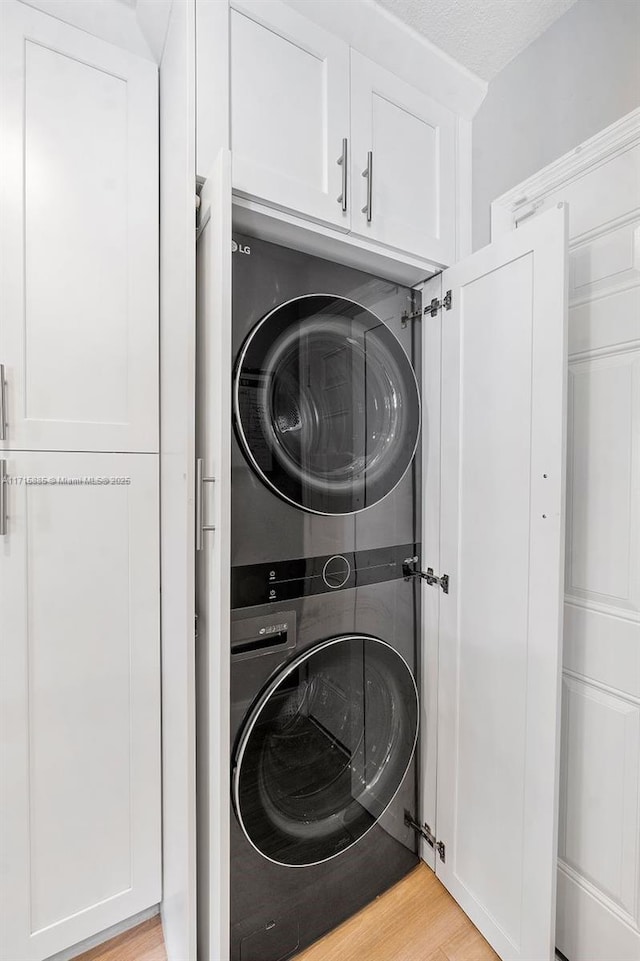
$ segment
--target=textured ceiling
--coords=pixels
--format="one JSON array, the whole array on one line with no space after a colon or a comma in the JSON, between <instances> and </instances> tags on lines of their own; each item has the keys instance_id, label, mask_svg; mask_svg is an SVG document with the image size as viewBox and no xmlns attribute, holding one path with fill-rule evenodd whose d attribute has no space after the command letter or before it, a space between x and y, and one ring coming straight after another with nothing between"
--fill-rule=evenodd
<instances>
[{"instance_id":1,"label":"textured ceiling","mask_svg":"<svg viewBox=\"0 0 640 961\"><path fill-rule=\"evenodd\" d=\"M378 0L379 3L456 60L483 79L490 80L516 56L574 4L577 0Z\"/></svg>"}]
</instances>

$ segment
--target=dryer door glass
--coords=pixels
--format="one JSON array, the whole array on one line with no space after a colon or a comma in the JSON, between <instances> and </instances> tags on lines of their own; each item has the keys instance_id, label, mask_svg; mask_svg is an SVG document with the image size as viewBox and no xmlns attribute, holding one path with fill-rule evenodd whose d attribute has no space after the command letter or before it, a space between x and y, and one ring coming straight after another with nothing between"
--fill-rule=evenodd
<instances>
[{"instance_id":1,"label":"dryer door glass","mask_svg":"<svg viewBox=\"0 0 640 961\"><path fill-rule=\"evenodd\" d=\"M369 636L349 636L325 642L293 661L267 688L253 708L240 735L235 756L233 785L235 810L242 829L253 846L269 860L285 865L307 865L325 861L352 846L376 823L394 797L410 765L417 739L419 711L416 685L406 661L387 644Z\"/></svg>"},{"instance_id":2,"label":"dryer door glass","mask_svg":"<svg viewBox=\"0 0 640 961\"><path fill-rule=\"evenodd\" d=\"M370 507L392 490L407 471L416 449L420 427L420 399L413 367L399 342L385 323L365 308L345 298L322 295L299 297L273 310L253 330L240 352L235 381L235 422L240 443L252 466L264 482L286 500L313 513L348 514Z\"/></svg>"}]
</instances>

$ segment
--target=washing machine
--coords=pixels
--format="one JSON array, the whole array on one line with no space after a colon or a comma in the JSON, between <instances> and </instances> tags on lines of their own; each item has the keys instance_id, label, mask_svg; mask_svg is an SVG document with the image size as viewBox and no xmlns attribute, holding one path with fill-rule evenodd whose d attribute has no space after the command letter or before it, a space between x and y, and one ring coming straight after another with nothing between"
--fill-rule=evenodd
<instances>
[{"instance_id":1,"label":"washing machine","mask_svg":"<svg viewBox=\"0 0 640 961\"><path fill-rule=\"evenodd\" d=\"M406 318L419 307L412 290L305 253L246 236L233 235L234 438L232 455L231 844L231 961L282 961L323 935L405 876L418 862L416 835L409 821L416 818L418 785L420 591L415 578L407 575L407 561L420 554L420 330Z\"/></svg>"}]
</instances>

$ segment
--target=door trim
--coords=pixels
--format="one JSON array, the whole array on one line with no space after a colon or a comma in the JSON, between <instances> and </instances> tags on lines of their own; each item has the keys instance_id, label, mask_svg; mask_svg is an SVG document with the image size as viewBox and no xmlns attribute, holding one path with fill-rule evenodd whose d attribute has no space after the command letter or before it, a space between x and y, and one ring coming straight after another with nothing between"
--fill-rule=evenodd
<instances>
[{"instance_id":1,"label":"door trim","mask_svg":"<svg viewBox=\"0 0 640 961\"><path fill-rule=\"evenodd\" d=\"M491 203L491 241L515 228L519 221L534 214L548 195L576 181L590 170L603 164L619 154L623 153L640 142L640 107L594 136L500 196ZM570 239L571 246L581 238L577 236Z\"/></svg>"}]
</instances>

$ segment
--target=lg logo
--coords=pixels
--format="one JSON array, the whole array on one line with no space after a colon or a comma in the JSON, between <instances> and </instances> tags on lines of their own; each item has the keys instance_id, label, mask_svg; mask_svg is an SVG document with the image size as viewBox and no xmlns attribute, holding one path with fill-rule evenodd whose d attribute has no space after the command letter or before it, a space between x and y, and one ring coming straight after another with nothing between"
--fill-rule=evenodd
<instances>
[{"instance_id":1,"label":"lg logo","mask_svg":"<svg viewBox=\"0 0 640 961\"><path fill-rule=\"evenodd\" d=\"M236 241L232 240L232 253L240 252L242 254L250 255L251 251L249 245L238 244Z\"/></svg>"}]
</instances>

